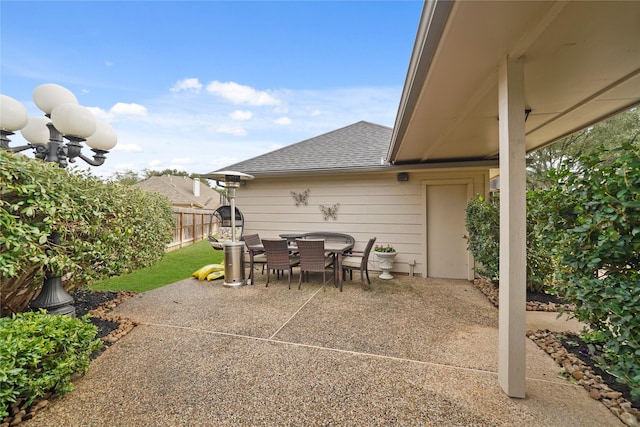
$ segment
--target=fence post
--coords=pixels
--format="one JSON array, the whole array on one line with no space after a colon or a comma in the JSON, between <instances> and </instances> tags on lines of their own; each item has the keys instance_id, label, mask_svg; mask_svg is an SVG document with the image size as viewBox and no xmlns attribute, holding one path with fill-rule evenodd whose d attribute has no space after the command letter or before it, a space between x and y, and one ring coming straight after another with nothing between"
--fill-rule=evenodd
<instances>
[{"instance_id":1,"label":"fence post","mask_svg":"<svg viewBox=\"0 0 640 427\"><path fill-rule=\"evenodd\" d=\"M179 223L180 229L180 245L181 249L183 247L184 239L184 213L182 212L180 212L180 219Z\"/></svg>"}]
</instances>

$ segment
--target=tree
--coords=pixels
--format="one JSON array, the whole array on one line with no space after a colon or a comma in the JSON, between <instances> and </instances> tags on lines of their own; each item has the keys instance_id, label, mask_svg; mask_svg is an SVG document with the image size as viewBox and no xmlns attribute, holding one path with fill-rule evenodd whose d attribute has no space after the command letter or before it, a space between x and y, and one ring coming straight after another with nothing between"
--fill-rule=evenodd
<instances>
[{"instance_id":1,"label":"tree","mask_svg":"<svg viewBox=\"0 0 640 427\"><path fill-rule=\"evenodd\" d=\"M614 116L587 129L577 132L550 145L530 153L528 157L528 165L527 184L529 189L547 188L555 183L549 172L558 170L563 163L572 163L576 169L581 157L593 153L597 150L601 151L600 157L603 165L611 165L619 154L614 154L613 150L618 147L621 141L627 142L636 147L640 147L640 108L633 108L621 114Z\"/></svg>"},{"instance_id":2,"label":"tree","mask_svg":"<svg viewBox=\"0 0 640 427\"><path fill-rule=\"evenodd\" d=\"M137 174L139 173L129 170L122 172L115 172L110 179L111 182L113 182L124 185L133 185L141 181L143 179Z\"/></svg>"}]
</instances>

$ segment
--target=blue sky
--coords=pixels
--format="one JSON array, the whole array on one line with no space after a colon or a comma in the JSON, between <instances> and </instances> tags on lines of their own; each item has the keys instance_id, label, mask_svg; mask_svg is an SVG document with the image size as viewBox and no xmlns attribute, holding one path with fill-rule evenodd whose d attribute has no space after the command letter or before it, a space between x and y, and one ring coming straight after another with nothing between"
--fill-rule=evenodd
<instances>
[{"instance_id":1,"label":"blue sky","mask_svg":"<svg viewBox=\"0 0 640 427\"><path fill-rule=\"evenodd\" d=\"M109 153L105 165L92 169L95 175L108 176L117 171L173 168L193 173L204 173L364 120L393 127L423 4L419 1L230 1L1 1L0 6L0 92L23 103L31 115L42 115L31 99L34 87L44 83L57 83L73 91L81 104L91 109L97 118L109 122L118 134L118 145ZM12 137L15 146L24 142L18 133Z\"/></svg>"}]
</instances>

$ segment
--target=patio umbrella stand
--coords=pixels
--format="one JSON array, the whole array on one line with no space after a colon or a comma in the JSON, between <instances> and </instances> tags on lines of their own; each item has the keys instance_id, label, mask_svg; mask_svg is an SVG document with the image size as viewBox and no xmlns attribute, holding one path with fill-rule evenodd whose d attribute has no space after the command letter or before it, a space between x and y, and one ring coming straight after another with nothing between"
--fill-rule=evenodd
<instances>
[{"instance_id":1,"label":"patio umbrella stand","mask_svg":"<svg viewBox=\"0 0 640 427\"><path fill-rule=\"evenodd\" d=\"M230 205L231 229L231 240L223 241L224 257L224 281L223 286L230 287L238 287L246 285L244 263L244 242L236 240L241 236L236 236L236 212L235 203L236 189L240 186L242 181L252 180L253 176L239 172L231 171L221 171L201 176L208 179L215 179L218 186L226 188L228 198Z\"/></svg>"}]
</instances>

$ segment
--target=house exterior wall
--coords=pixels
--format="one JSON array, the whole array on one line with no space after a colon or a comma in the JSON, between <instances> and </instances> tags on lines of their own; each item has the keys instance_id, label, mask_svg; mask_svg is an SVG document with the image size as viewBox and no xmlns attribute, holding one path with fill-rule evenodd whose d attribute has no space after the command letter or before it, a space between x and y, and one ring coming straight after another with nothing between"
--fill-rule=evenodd
<instances>
[{"instance_id":1,"label":"house exterior wall","mask_svg":"<svg viewBox=\"0 0 640 427\"><path fill-rule=\"evenodd\" d=\"M348 233L356 239L355 250L362 250L370 237L377 237L377 244L391 244L398 252L392 271L427 276L427 211L426 190L428 185L467 182L469 198L477 194L487 194L489 186L489 170L485 168L423 170L407 170L410 179L406 182L398 182L396 177L399 170L370 173L326 174L279 177L257 177L239 188L236 194L236 206L243 212L245 220L244 234L258 233L262 238L275 237L282 233L324 231ZM301 203L297 206L293 193L301 194L308 190L307 204ZM332 208L337 206L336 217L324 217L321 206ZM379 271L378 260L373 254L370 259L370 269ZM463 236L467 231L461 228L460 232ZM441 245L448 245L444 240ZM469 279L473 278L471 271Z\"/></svg>"}]
</instances>

